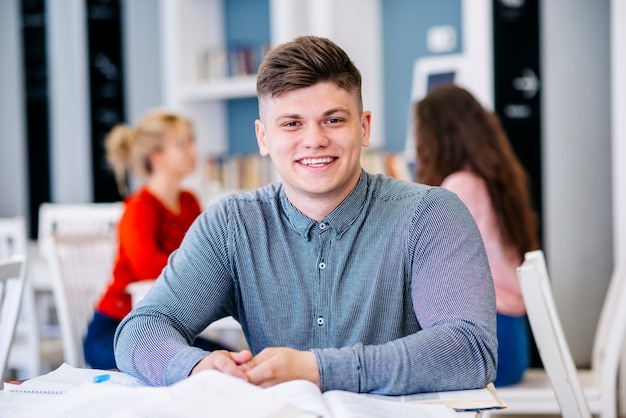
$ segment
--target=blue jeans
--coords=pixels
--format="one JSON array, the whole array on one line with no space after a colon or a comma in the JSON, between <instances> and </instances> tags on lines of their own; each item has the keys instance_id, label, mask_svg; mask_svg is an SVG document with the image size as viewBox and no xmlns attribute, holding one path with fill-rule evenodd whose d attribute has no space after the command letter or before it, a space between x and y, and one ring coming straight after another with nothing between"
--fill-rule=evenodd
<instances>
[{"instance_id":1,"label":"blue jeans","mask_svg":"<svg viewBox=\"0 0 626 418\"><path fill-rule=\"evenodd\" d=\"M513 384L519 382L522 378L525 371L529 366L530 360L529 333L529 328L526 320L526 316L510 316L497 313L498 360L497 375L494 386L504 386Z\"/></svg>"},{"instance_id":2,"label":"blue jeans","mask_svg":"<svg viewBox=\"0 0 626 418\"><path fill-rule=\"evenodd\" d=\"M98 369L117 369L114 355L113 342L116 329L120 322L96 311L91 322L89 323L86 335L83 341L83 349L86 362L93 368ZM222 350L234 351L231 348L210 340L199 337L194 341L193 345L207 351Z\"/></svg>"},{"instance_id":3,"label":"blue jeans","mask_svg":"<svg viewBox=\"0 0 626 418\"><path fill-rule=\"evenodd\" d=\"M85 360L92 368L101 369L117 369L116 365L113 347L113 340L116 329L120 322L98 312L95 312L91 322L89 323L86 335L83 341L83 348Z\"/></svg>"}]
</instances>

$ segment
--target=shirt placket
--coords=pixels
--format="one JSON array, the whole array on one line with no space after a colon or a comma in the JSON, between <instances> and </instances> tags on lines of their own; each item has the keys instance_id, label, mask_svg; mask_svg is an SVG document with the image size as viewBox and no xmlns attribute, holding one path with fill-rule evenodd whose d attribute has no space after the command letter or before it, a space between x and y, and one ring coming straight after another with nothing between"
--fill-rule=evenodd
<instances>
[{"instance_id":1,"label":"shirt placket","mask_svg":"<svg viewBox=\"0 0 626 418\"><path fill-rule=\"evenodd\" d=\"M315 333L318 346L323 347L328 346L329 342L330 300L330 288L331 282L330 275L331 269L329 263L329 257L332 232L330 226L324 222L319 222L316 229L318 241L318 255L316 263L318 282L318 297L315 322Z\"/></svg>"}]
</instances>

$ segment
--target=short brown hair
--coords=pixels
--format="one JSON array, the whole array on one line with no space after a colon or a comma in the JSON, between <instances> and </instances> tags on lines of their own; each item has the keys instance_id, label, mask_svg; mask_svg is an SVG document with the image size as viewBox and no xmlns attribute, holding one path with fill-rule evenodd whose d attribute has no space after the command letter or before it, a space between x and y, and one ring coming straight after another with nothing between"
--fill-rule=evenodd
<instances>
[{"instance_id":1,"label":"short brown hair","mask_svg":"<svg viewBox=\"0 0 626 418\"><path fill-rule=\"evenodd\" d=\"M361 79L360 72L343 49L327 38L312 36L302 36L296 38L292 41L282 44L269 51L260 66L257 78L257 92L259 99L266 97L278 97L285 93L293 90L312 86L320 82L329 81L341 88L354 94L358 102L359 108L362 112Z\"/></svg>"}]
</instances>

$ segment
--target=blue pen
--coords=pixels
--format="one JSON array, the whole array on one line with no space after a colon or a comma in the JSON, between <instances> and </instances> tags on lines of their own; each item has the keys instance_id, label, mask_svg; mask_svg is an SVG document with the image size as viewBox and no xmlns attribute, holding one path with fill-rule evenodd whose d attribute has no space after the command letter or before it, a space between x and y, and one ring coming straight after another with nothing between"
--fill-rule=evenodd
<instances>
[{"instance_id":1,"label":"blue pen","mask_svg":"<svg viewBox=\"0 0 626 418\"><path fill-rule=\"evenodd\" d=\"M98 375L93 377L93 383L100 383L109 380L111 376L109 375L111 374L101 374L103 375Z\"/></svg>"}]
</instances>

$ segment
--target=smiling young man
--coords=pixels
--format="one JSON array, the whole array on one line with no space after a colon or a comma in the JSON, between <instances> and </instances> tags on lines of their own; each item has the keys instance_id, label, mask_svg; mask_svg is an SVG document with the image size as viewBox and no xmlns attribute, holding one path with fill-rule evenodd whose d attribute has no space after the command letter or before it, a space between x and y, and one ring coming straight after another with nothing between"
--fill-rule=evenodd
<instances>
[{"instance_id":1,"label":"smiling young man","mask_svg":"<svg viewBox=\"0 0 626 418\"><path fill-rule=\"evenodd\" d=\"M203 211L145 299L127 316L117 330L115 343L118 368L155 385L169 385L204 369L216 369L264 387L295 379L306 379L318 384L323 391L334 389L385 394L401 394L482 387L495 378L496 362L495 300L493 284L482 240L470 213L455 195L445 190L366 173L360 166L361 149L369 145L371 113L363 110L360 73L343 50L328 39L306 35L274 48L265 58L259 70L257 85L260 118L254 123L260 152L273 160L282 182L228 197ZM190 346L194 339L209 324L229 314L240 321L251 352L206 351Z\"/></svg>"}]
</instances>

